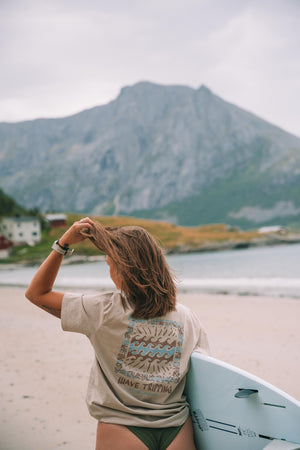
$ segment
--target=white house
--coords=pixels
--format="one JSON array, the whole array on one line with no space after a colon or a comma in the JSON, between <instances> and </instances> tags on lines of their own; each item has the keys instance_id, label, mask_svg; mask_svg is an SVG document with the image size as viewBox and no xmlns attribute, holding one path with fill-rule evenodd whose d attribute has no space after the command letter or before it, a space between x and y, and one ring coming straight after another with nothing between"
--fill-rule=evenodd
<instances>
[{"instance_id":1,"label":"white house","mask_svg":"<svg viewBox=\"0 0 300 450\"><path fill-rule=\"evenodd\" d=\"M279 225L274 225L276 226L265 226L258 229L258 232L261 234L276 233L283 234L287 234L288 231L287 228L284 227Z\"/></svg>"},{"instance_id":2,"label":"white house","mask_svg":"<svg viewBox=\"0 0 300 450\"><path fill-rule=\"evenodd\" d=\"M25 244L33 245L41 241L41 228L40 219L33 217L3 217L0 223L0 230L1 234L14 243L14 245L27 243Z\"/></svg>"}]
</instances>

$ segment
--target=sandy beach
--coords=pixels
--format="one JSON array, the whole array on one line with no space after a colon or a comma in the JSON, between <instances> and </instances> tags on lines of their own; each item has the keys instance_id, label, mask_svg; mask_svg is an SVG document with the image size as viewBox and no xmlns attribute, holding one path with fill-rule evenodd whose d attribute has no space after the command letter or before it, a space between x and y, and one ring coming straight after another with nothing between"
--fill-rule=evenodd
<instances>
[{"instance_id":1,"label":"sandy beach","mask_svg":"<svg viewBox=\"0 0 300 450\"><path fill-rule=\"evenodd\" d=\"M23 288L0 287L1 311L1 326L0 330L1 348L0 354L1 368L0 450L51 450L63 448L69 450L94 450L96 421L89 416L85 403L85 394L93 353L87 338L81 335L63 332L60 327L60 321L37 308L25 299ZM246 370L273 384L299 400L300 396L300 329L299 325L300 309L300 301L295 299L185 293L179 295L179 300L196 312L208 332L212 356L223 360Z\"/></svg>"}]
</instances>

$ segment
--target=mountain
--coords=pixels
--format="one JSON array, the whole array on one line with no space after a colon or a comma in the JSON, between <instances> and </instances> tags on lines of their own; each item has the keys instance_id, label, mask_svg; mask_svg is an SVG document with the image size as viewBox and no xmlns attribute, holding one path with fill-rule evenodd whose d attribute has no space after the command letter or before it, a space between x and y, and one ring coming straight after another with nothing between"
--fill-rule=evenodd
<instances>
[{"instance_id":1,"label":"mountain","mask_svg":"<svg viewBox=\"0 0 300 450\"><path fill-rule=\"evenodd\" d=\"M123 88L117 98L106 105L93 108L72 116L60 119L41 119L12 124L0 123L0 186L26 208L36 207L43 211L58 211L103 214L124 214L168 220L185 225L194 225L212 222L222 222L250 227L263 224L300 222L300 139L240 108L221 99L204 86L197 89L184 86L165 86L143 82Z\"/></svg>"}]
</instances>

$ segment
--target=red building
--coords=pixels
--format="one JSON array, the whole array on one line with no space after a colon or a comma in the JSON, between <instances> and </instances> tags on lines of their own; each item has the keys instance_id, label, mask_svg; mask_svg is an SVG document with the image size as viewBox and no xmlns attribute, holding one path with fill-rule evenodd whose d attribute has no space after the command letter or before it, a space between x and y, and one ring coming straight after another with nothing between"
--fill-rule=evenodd
<instances>
[{"instance_id":1,"label":"red building","mask_svg":"<svg viewBox=\"0 0 300 450\"><path fill-rule=\"evenodd\" d=\"M8 239L2 235L0 233L0 259L4 259L8 258L10 253L13 246L13 243Z\"/></svg>"},{"instance_id":2,"label":"red building","mask_svg":"<svg viewBox=\"0 0 300 450\"><path fill-rule=\"evenodd\" d=\"M47 214L45 217L45 218L48 222L51 228L57 228L66 226L66 215L64 214Z\"/></svg>"}]
</instances>

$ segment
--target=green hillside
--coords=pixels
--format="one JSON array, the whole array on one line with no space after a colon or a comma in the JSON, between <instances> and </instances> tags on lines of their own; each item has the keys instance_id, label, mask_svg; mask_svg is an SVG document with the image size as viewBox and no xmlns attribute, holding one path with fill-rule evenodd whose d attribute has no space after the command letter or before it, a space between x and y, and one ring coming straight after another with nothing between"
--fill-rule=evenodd
<instances>
[{"instance_id":1,"label":"green hillside","mask_svg":"<svg viewBox=\"0 0 300 450\"><path fill-rule=\"evenodd\" d=\"M13 198L5 194L1 188L0 189L0 217L3 216L25 215L28 215L28 211L17 203Z\"/></svg>"},{"instance_id":2,"label":"green hillside","mask_svg":"<svg viewBox=\"0 0 300 450\"><path fill-rule=\"evenodd\" d=\"M110 226L114 227L118 226L135 225L141 226L149 231L164 249L166 253L179 253L223 250L245 248L255 245L269 245L289 241L289 236L262 236L256 230L248 231L244 231L234 228L230 228L224 224L214 224L195 227L189 227L177 226L169 223L131 217L109 216L91 216L92 219L100 222L105 226ZM7 262L21 262L27 264L39 264L50 253L52 244L56 239L60 238L66 229L75 221L79 220L83 216L78 214L68 214L66 227L47 229L43 230L41 242L33 247L25 246L15 247L10 258ZM65 262L77 262L86 261L92 258L100 256L99 250L88 240L76 245L74 254L70 257L66 257ZM300 235L296 238L294 235L293 242L300 239Z\"/></svg>"}]
</instances>

